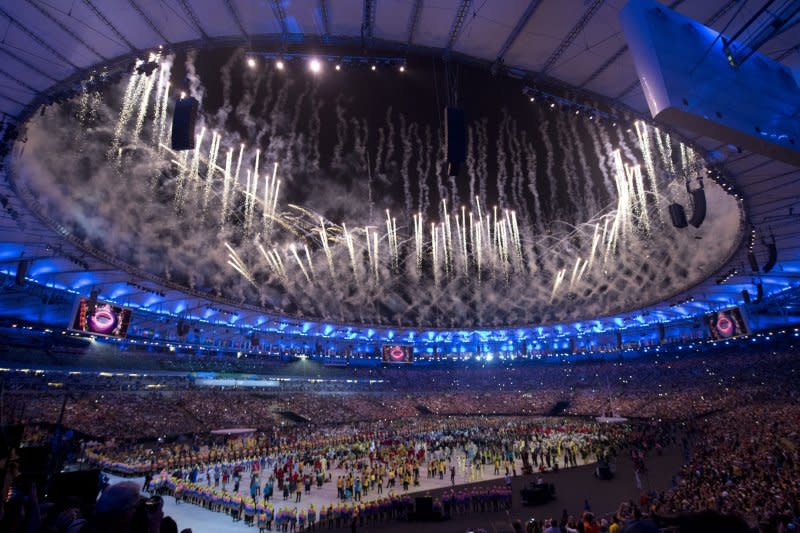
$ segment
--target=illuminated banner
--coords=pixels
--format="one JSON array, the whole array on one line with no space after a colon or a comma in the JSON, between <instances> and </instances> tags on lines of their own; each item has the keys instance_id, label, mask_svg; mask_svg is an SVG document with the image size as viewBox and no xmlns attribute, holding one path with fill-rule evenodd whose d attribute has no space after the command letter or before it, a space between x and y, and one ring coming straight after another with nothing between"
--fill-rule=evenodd
<instances>
[{"instance_id":1,"label":"illuminated banner","mask_svg":"<svg viewBox=\"0 0 800 533\"><path fill-rule=\"evenodd\" d=\"M77 331L94 335L101 335L115 337L125 337L131 320L131 310L114 304L97 301L92 301L86 298L80 298L70 327Z\"/></svg>"},{"instance_id":2,"label":"illuminated banner","mask_svg":"<svg viewBox=\"0 0 800 533\"><path fill-rule=\"evenodd\" d=\"M384 345L382 348L382 359L384 363L413 363L413 346L401 345Z\"/></svg>"},{"instance_id":3,"label":"illuminated banner","mask_svg":"<svg viewBox=\"0 0 800 533\"><path fill-rule=\"evenodd\" d=\"M711 313L708 315L710 335L712 339L717 340L733 338L749 334L749 329L742 313L738 307L732 308Z\"/></svg>"}]
</instances>

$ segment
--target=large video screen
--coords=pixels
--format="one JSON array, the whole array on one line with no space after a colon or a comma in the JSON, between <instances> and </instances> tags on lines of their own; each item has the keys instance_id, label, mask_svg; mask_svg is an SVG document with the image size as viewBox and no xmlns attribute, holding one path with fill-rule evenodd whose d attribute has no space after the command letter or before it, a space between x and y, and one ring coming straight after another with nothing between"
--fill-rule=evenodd
<instances>
[{"instance_id":1,"label":"large video screen","mask_svg":"<svg viewBox=\"0 0 800 533\"><path fill-rule=\"evenodd\" d=\"M413 363L413 346L403 345L384 345L382 349L382 359L384 363Z\"/></svg>"},{"instance_id":2,"label":"large video screen","mask_svg":"<svg viewBox=\"0 0 800 533\"><path fill-rule=\"evenodd\" d=\"M745 319L741 311L738 307L713 312L708 315L709 322L709 327L711 338L715 340L728 339L737 337L749 334L749 329Z\"/></svg>"},{"instance_id":3,"label":"large video screen","mask_svg":"<svg viewBox=\"0 0 800 533\"><path fill-rule=\"evenodd\" d=\"M125 337L131 318L131 310L114 304L84 298L80 298L72 320L71 329L90 334L117 337Z\"/></svg>"}]
</instances>

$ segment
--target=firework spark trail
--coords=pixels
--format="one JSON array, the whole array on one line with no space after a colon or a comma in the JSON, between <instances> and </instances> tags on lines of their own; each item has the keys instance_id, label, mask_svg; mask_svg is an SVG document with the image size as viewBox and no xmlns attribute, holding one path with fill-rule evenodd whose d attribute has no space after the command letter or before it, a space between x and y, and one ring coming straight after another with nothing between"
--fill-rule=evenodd
<instances>
[{"instance_id":1,"label":"firework spark trail","mask_svg":"<svg viewBox=\"0 0 800 533\"><path fill-rule=\"evenodd\" d=\"M372 247L369 230L370 228L369 226L365 226L364 229L365 240L366 244L367 256L368 261L366 262L369 266L367 269L367 275L370 276L372 268L373 260L373 254Z\"/></svg>"},{"instance_id":2,"label":"firework spark trail","mask_svg":"<svg viewBox=\"0 0 800 533\"><path fill-rule=\"evenodd\" d=\"M259 173L260 167L260 159L261 153L260 149L257 149L255 157L253 170L251 174L249 174L250 179L248 181L249 185L246 191L246 198L248 202L249 209L246 209L245 215L246 217L245 226L246 230L252 230L253 224L255 205L257 198L257 190L260 177Z\"/></svg>"},{"instance_id":3,"label":"firework spark trail","mask_svg":"<svg viewBox=\"0 0 800 533\"><path fill-rule=\"evenodd\" d=\"M526 133L519 130L516 120L513 120L513 130L512 141L514 149L514 154L512 159L515 177L514 181L516 185L515 195L517 199L516 209L519 209L521 216L527 219L528 215L528 201L525 194L525 180L526 174L524 166L524 145L526 141Z\"/></svg>"},{"instance_id":4,"label":"firework spark trail","mask_svg":"<svg viewBox=\"0 0 800 533\"><path fill-rule=\"evenodd\" d=\"M273 183L276 179L278 163L276 161L273 165L273 171L272 176L266 175L264 177L264 189L262 207L262 227L266 235L268 231L268 227L275 213L271 211L272 201L270 195L272 192Z\"/></svg>"},{"instance_id":5,"label":"firework spark trail","mask_svg":"<svg viewBox=\"0 0 800 533\"><path fill-rule=\"evenodd\" d=\"M515 211L511 211L511 227L513 231L514 242L518 258L522 260L523 253L522 244L520 236L519 227Z\"/></svg>"},{"instance_id":6,"label":"firework spark trail","mask_svg":"<svg viewBox=\"0 0 800 533\"><path fill-rule=\"evenodd\" d=\"M638 190L639 200L638 198L640 214L640 219L643 223L646 230L650 230L650 224L648 204L648 196L643 176L641 165L635 165L633 168L633 174L632 176L635 184L635 188Z\"/></svg>"},{"instance_id":7,"label":"firework spark trail","mask_svg":"<svg viewBox=\"0 0 800 533\"><path fill-rule=\"evenodd\" d=\"M170 98L170 92L169 90L170 84L168 80L163 91L161 103L161 109L159 115L159 119L157 141L159 144L159 151L161 144L166 144L168 132L167 123L168 110Z\"/></svg>"},{"instance_id":8,"label":"firework spark trail","mask_svg":"<svg viewBox=\"0 0 800 533\"><path fill-rule=\"evenodd\" d=\"M325 253L329 268L330 273L332 278L335 278L335 271L334 267L333 258L329 245L327 232L324 219L320 216L320 237L322 246Z\"/></svg>"},{"instance_id":9,"label":"firework spark trail","mask_svg":"<svg viewBox=\"0 0 800 533\"><path fill-rule=\"evenodd\" d=\"M431 175L432 165L434 164L433 157L432 132L430 125L425 128L424 159L425 165L420 175L420 213L427 213L430 207L430 189L428 185L428 181Z\"/></svg>"},{"instance_id":10,"label":"firework spark trail","mask_svg":"<svg viewBox=\"0 0 800 533\"><path fill-rule=\"evenodd\" d=\"M142 75L134 71L129 78L123 98L123 102L121 110L119 114L111 145L107 154L107 159L119 162L121 157L121 148L122 136L133 111L134 101L134 97ZM142 60L137 60L136 65L138 67L142 64Z\"/></svg>"},{"instance_id":11,"label":"firework spark trail","mask_svg":"<svg viewBox=\"0 0 800 533\"><path fill-rule=\"evenodd\" d=\"M506 110L504 108L503 113L503 117L500 124L495 144L495 152L497 168L497 174L496 174L498 193L498 203L502 206L508 205L506 198L506 184L507 178L506 155L505 145L506 127L509 118Z\"/></svg>"},{"instance_id":12,"label":"firework spark trail","mask_svg":"<svg viewBox=\"0 0 800 533\"><path fill-rule=\"evenodd\" d=\"M595 222L594 226L594 230L592 240L591 249L587 263L591 269L591 267L595 258L595 253L597 249L598 242L599 236L599 224Z\"/></svg>"},{"instance_id":13,"label":"firework spark trail","mask_svg":"<svg viewBox=\"0 0 800 533\"><path fill-rule=\"evenodd\" d=\"M410 131L415 125L407 125L405 116L400 114L400 134L402 154L401 170L401 174L403 181L403 188L405 204L405 210L406 216L410 216L413 210L414 210L409 171L409 167L413 151L413 146Z\"/></svg>"},{"instance_id":14,"label":"firework spark trail","mask_svg":"<svg viewBox=\"0 0 800 533\"><path fill-rule=\"evenodd\" d=\"M479 194L481 198L487 198L488 159L488 148L487 119L484 117L476 126L478 141L477 146L478 150L477 165L477 171L479 179Z\"/></svg>"},{"instance_id":15,"label":"firework spark trail","mask_svg":"<svg viewBox=\"0 0 800 533\"><path fill-rule=\"evenodd\" d=\"M525 159L527 170L527 177L528 189L533 199L534 214L530 218L530 223L535 224L536 231L541 232L543 227L542 212L542 207L540 202L537 179L537 154L532 142L526 144Z\"/></svg>"},{"instance_id":16,"label":"firework spark trail","mask_svg":"<svg viewBox=\"0 0 800 533\"><path fill-rule=\"evenodd\" d=\"M650 129L645 122L637 120L634 125L638 140L639 147L643 155L645 170L653 185L656 184L656 173L655 162L652 158L651 139ZM659 146L659 152L662 147Z\"/></svg>"},{"instance_id":17,"label":"firework spark trail","mask_svg":"<svg viewBox=\"0 0 800 533\"><path fill-rule=\"evenodd\" d=\"M385 162L384 167L384 172L386 172L386 168L392 163L395 150L395 127L392 118L392 106L389 106L386 111L386 153L384 159Z\"/></svg>"},{"instance_id":18,"label":"firework spark trail","mask_svg":"<svg viewBox=\"0 0 800 533\"><path fill-rule=\"evenodd\" d=\"M347 121L345 115L345 110L341 103L339 98L337 98L335 111L336 113L336 143L333 150L332 167L335 168L341 168L343 164L342 154L347 138Z\"/></svg>"},{"instance_id":19,"label":"firework spark trail","mask_svg":"<svg viewBox=\"0 0 800 533\"><path fill-rule=\"evenodd\" d=\"M521 167L521 163L519 155L519 144L516 135L516 123L513 119L509 119L506 124L506 135L508 140L507 147L509 154L506 160L510 160L511 166L510 185L511 205L516 206L521 206L522 201L518 193L518 182L522 174Z\"/></svg>"},{"instance_id":20,"label":"firework spark trail","mask_svg":"<svg viewBox=\"0 0 800 533\"><path fill-rule=\"evenodd\" d=\"M518 182L519 189L518 194L521 200L521 205L516 208L520 210L520 217L526 227L533 226L534 222L530 209L531 203L528 194L529 179L533 170L534 173L536 169L532 169L528 166L531 161L528 152L529 148L529 144L527 131L522 130L518 141L518 145L520 165L520 174ZM533 161L535 165L535 154Z\"/></svg>"},{"instance_id":21,"label":"firework spark trail","mask_svg":"<svg viewBox=\"0 0 800 533\"><path fill-rule=\"evenodd\" d=\"M262 146L262 140L263 136L268 135L269 142L264 152L267 160L274 161L280 161L286 141L285 137L278 135L280 126L284 126L284 120L288 106L288 100L290 95L291 81L288 77L283 79L283 84L278 92L270 113L268 123L257 133L254 144L256 146Z\"/></svg>"},{"instance_id":22,"label":"firework spark trail","mask_svg":"<svg viewBox=\"0 0 800 533\"><path fill-rule=\"evenodd\" d=\"M255 283L252 275L248 269L235 250L226 242L224 242L224 246L229 250L228 259L228 264L232 266L236 270L252 284L255 285Z\"/></svg>"},{"instance_id":23,"label":"firework spark trail","mask_svg":"<svg viewBox=\"0 0 800 533\"><path fill-rule=\"evenodd\" d=\"M558 289L564 278L566 273L566 269L561 269L556 276L554 282L553 288L550 297L550 302L552 302Z\"/></svg>"},{"instance_id":24,"label":"firework spark trail","mask_svg":"<svg viewBox=\"0 0 800 533\"><path fill-rule=\"evenodd\" d=\"M158 78L156 84L156 92L154 98L154 113L151 128L151 138L156 145L161 142L161 134L159 130L159 125L161 121L161 114L163 110L162 106L162 102L165 92L168 93L168 81L171 64L172 63L165 59L160 62L158 72Z\"/></svg>"},{"instance_id":25,"label":"firework spark trail","mask_svg":"<svg viewBox=\"0 0 800 533\"><path fill-rule=\"evenodd\" d=\"M290 250L308 283L311 283L312 281L301 259L297 252L294 244L290 244Z\"/></svg>"},{"instance_id":26,"label":"firework spark trail","mask_svg":"<svg viewBox=\"0 0 800 533\"><path fill-rule=\"evenodd\" d=\"M250 196L249 192L251 188L252 174L250 169L246 169L246 184L242 194L244 202L244 232L248 233L250 228L249 225L249 214Z\"/></svg>"},{"instance_id":27,"label":"firework spark trail","mask_svg":"<svg viewBox=\"0 0 800 533\"><path fill-rule=\"evenodd\" d=\"M564 181L566 182L568 194L568 201L573 205L573 212L569 219L570 223L574 221L576 217L580 217L581 204L576 185L577 177L571 150L562 147L562 166ZM567 121L556 121L557 142L559 146L564 147L571 146L566 124Z\"/></svg>"},{"instance_id":28,"label":"firework spark trail","mask_svg":"<svg viewBox=\"0 0 800 533\"><path fill-rule=\"evenodd\" d=\"M630 145L636 143L636 137L635 133L632 133L632 128L628 128L628 130L619 130L620 136L619 149L624 155L626 163L631 164L636 164L637 159Z\"/></svg>"},{"instance_id":29,"label":"firework spark trail","mask_svg":"<svg viewBox=\"0 0 800 533\"><path fill-rule=\"evenodd\" d=\"M550 203L550 219L557 219L557 207L558 203L557 196L557 187L558 185L554 170L555 163L553 143L548 131L550 121L543 117L539 122L538 131L545 147L546 167L546 175L548 180Z\"/></svg>"},{"instance_id":30,"label":"firework spark trail","mask_svg":"<svg viewBox=\"0 0 800 533\"><path fill-rule=\"evenodd\" d=\"M438 288L440 282L439 263L439 242L437 229L435 223L431 222L431 253L432 267L434 278L434 285Z\"/></svg>"},{"instance_id":31,"label":"firework spark trail","mask_svg":"<svg viewBox=\"0 0 800 533\"><path fill-rule=\"evenodd\" d=\"M423 238L424 224L422 212L413 215L413 219L416 263L417 269L422 269L423 253Z\"/></svg>"},{"instance_id":32,"label":"firework spark trail","mask_svg":"<svg viewBox=\"0 0 800 533\"><path fill-rule=\"evenodd\" d=\"M223 184L222 207L220 215L220 226L223 227L229 216L229 206L231 186L231 172L233 153L232 149L229 148L226 155L225 169L223 176Z\"/></svg>"},{"instance_id":33,"label":"firework spark trail","mask_svg":"<svg viewBox=\"0 0 800 533\"><path fill-rule=\"evenodd\" d=\"M604 151L601 146L600 130L604 127L595 121L588 126L589 137L591 141L595 157L597 162L595 167L600 170L604 183L608 181L608 162ZM599 208L605 201L596 197L595 209ZM610 184L605 185L607 191Z\"/></svg>"},{"instance_id":34,"label":"firework spark trail","mask_svg":"<svg viewBox=\"0 0 800 533\"><path fill-rule=\"evenodd\" d=\"M379 244L379 237L377 232L372 234L373 240L373 264L374 274L376 282L380 282L379 259L380 259Z\"/></svg>"},{"instance_id":35,"label":"firework spark trail","mask_svg":"<svg viewBox=\"0 0 800 533\"><path fill-rule=\"evenodd\" d=\"M416 169L417 181L417 203L418 207L417 211L422 211L424 208L425 183L428 177L425 168L425 146L421 134L421 128L415 123L414 136L412 141L415 148Z\"/></svg>"},{"instance_id":36,"label":"firework spark trail","mask_svg":"<svg viewBox=\"0 0 800 533\"><path fill-rule=\"evenodd\" d=\"M573 289L576 279L582 260L579 256L574 265L570 279L569 286L570 291Z\"/></svg>"},{"instance_id":37,"label":"firework spark trail","mask_svg":"<svg viewBox=\"0 0 800 533\"><path fill-rule=\"evenodd\" d=\"M470 201L471 203L476 195L475 187L476 183L476 169L475 146L475 138L476 134L474 125L470 125L467 130L467 149L466 166L469 179L469 195Z\"/></svg>"},{"instance_id":38,"label":"firework spark trail","mask_svg":"<svg viewBox=\"0 0 800 533\"><path fill-rule=\"evenodd\" d=\"M345 224L343 224L343 232L349 256L354 279L358 280L358 276L356 259L355 252L354 241L352 237Z\"/></svg>"},{"instance_id":39,"label":"firework spark trail","mask_svg":"<svg viewBox=\"0 0 800 533\"><path fill-rule=\"evenodd\" d=\"M304 84L304 89L297 98L295 102L292 121L288 134L289 141L285 147L285 152L282 159L289 165L294 161L293 155L296 148L301 149L302 145L300 141L303 137L302 133L298 135L298 128L302 110L305 102L311 90L308 84ZM301 164L305 165L306 162L304 157L298 157Z\"/></svg>"},{"instance_id":40,"label":"firework spark trail","mask_svg":"<svg viewBox=\"0 0 800 533\"><path fill-rule=\"evenodd\" d=\"M263 71L259 71L255 78L252 77L252 71L248 72L242 69L241 83L243 91L233 113L245 129L244 138L253 139L259 134L260 125L263 121L262 117L268 116L269 108L273 97L272 82L274 78L274 70L269 69L265 78ZM265 92L261 98L256 98L264 82ZM260 108L256 109L257 102L261 104Z\"/></svg>"},{"instance_id":41,"label":"firework spark trail","mask_svg":"<svg viewBox=\"0 0 800 533\"><path fill-rule=\"evenodd\" d=\"M438 147L435 165L435 173L437 186L438 198L440 199L439 206L441 206L441 200L445 200L447 197L447 193L443 181L442 174L446 172L446 160L445 145L443 136L443 132L438 135ZM440 210L439 217L443 218L445 213Z\"/></svg>"},{"instance_id":42,"label":"firework spark trail","mask_svg":"<svg viewBox=\"0 0 800 533\"><path fill-rule=\"evenodd\" d=\"M585 147L581 136L575 121L568 121L570 129L571 137L576 148L574 151L577 155L584 183L583 202L585 206L583 219L587 219L589 215L597 212L599 206L594 193L592 174L585 156ZM592 125L595 123L590 121Z\"/></svg>"},{"instance_id":43,"label":"firework spark trail","mask_svg":"<svg viewBox=\"0 0 800 533\"><path fill-rule=\"evenodd\" d=\"M206 211L211 193L214 176L215 171L217 167L216 163L219 151L221 136L213 132L212 135L212 141L207 166L207 172L205 180L202 205L202 212Z\"/></svg>"},{"instance_id":44,"label":"firework spark trail","mask_svg":"<svg viewBox=\"0 0 800 533\"><path fill-rule=\"evenodd\" d=\"M313 264L310 251L307 245L304 245L304 248L308 266L308 269L312 277L315 277L315 273Z\"/></svg>"},{"instance_id":45,"label":"firework spark trail","mask_svg":"<svg viewBox=\"0 0 800 533\"><path fill-rule=\"evenodd\" d=\"M466 267L467 263L466 258L466 250L462 248L462 226L460 217L456 214L454 218L456 227L456 234L458 245L459 254L457 257L463 261L465 274L466 274Z\"/></svg>"},{"instance_id":46,"label":"firework spark trail","mask_svg":"<svg viewBox=\"0 0 800 533\"><path fill-rule=\"evenodd\" d=\"M611 154L611 157L604 158L606 164L601 167L603 170L603 180L608 198L613 199L616 197L615 192L616 189L613 180L613 176L616 171L615 163L613 155L615 151L614 145L611 140L608 131L605 127L598 126L598 130L601 143L602 141L602 151L607 154Z\"/></svg>"},{"instance_id":47,"label":"firework spark trail","mask_svg":"<svg viewBox=\"0 0 800 533\"><path fill-rule=\"evenodd\" d=\"M657 129L654 133L656 137L660 142L659 150L662 157L664 168L666 170L672 175L676 175L676 170L674 165L672 153L673 145L669 133L663 132L664 138L661 138L661 133Z\"/></svg>"},{"instance_id":48,"label":"firework spark trail","mask_svg":"<svg viewBox=\"0 0 800 533\"><path fill-rule=\"evenodd\" d=\"M353 141L353 153L358 161L365 162L366 158L366 154L365 137L362 133L362 129L361 124L357 118L351 118L352 133Z\"/></svg>"},{"instance_id":49,"label":"firework spark trail","mask_svg":"<svg viewBox=\"0 0 800 533\"><path fill-rule=\"evenodd\" d=\"M309 120L308 135L309 152L308 157L308 164L311 171L318 171L320 168L320 151L319 147L320 143L321 124L320 113L323 106L323 102L318 96L318 91L319 85L316 83L310 97L310 105L311 111Z\"/></svg>"},{"instance_id":50,"label":"firework spark trail","mask_svg":"<svg viewBox=\"0 0 800 533\"><path fill-rule=\"evenodd\" d=\"M383 153L385 148L386 142L386 135L384 127L378 127L378 138L375 158L374 171L377 176L381 176L383 173Z\"/></svg>"}]
</instances>

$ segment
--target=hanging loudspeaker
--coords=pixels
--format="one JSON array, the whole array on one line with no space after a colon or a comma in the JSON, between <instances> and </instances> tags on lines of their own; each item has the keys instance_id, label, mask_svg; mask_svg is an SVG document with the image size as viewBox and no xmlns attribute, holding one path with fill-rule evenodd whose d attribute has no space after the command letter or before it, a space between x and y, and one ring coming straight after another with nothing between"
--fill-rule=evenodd
<instances>
[{"instance_id":1,"label":"hanging loudspeaker","mask_svg":"<svg viewBox=\"0 0 800 533\"><path fill-rule=\"evenodd\" d=\"M18 264L15 277L15 283L20 286L25 285L25 278L27 274L28 269L30 265L29 261L20 261Z\"/></svg>"},{"instance_id":2,"label":"hanging loudspeaker","mask_svg":"<svg viewBox=\"0 0 800 533\"><path fill-rule=\"evenodd\" d=\"M195 148L195 128L199 106L199 101L192 97L178 99L174 110L171 137L171 146L174 151L190 150Z\"/></svg>"},{"instance_id":3,"label":"hanging loudspeaker","mask_svg":"<svg viewBox=\"0 0 800 533\"><path fill-rule=\"evenodd\" d=\"M685 211L682 205L677 203L669 204L669 211L673 226L677 228L683 228L687 227L687 221Z\"/></svg>"},{"instance_id":4,"label":"hanging loudspeaker","mask_svg":"<svg viewBox=\"0 0 800 533\"><path fill-rule=\"evenodd\" d=\"M446 132L447 150L448 176L458 176L461 164L466 160L466 136L464 110L457 108L447 107L445 111L446 115Z\"/></svg>"},{"instance_id":5,"label":"hanging loudspeaker","mask_svg":"<svg viewBox=\"0 0 800 533\"><path fill-rule=\"evenodd\" d=\"M773 237L773 242L767 244L768 257L766 262L764 265L764 272L769 273L774 267L777 262L777 249L776 244Z\"/></svg>"},{"instance_id":6,"label":"hanging loudspeaker","mask_svg":"<svg viewBox=\"0 0 800 533\"><path fill-rule=\"evenodd\" d=\"M751 267L751 269L753 273L757 273L759 270L757 259L755 255L752 251L748 251L748 255L747 253L749 263Z\"/></svg>"},{"instance_id":7,"label":"hanging loudspeaker","mask_svg":"<svg viewBox=\"0 0 800 533\"><path fill-rule=\"evenodd\" d=\"M701 183L701 187L692 191L691 192L693 209L691 218L688 222L694 227L699 228L706 216L706 201L705 192Z\"/></svg>"}]
</instances>

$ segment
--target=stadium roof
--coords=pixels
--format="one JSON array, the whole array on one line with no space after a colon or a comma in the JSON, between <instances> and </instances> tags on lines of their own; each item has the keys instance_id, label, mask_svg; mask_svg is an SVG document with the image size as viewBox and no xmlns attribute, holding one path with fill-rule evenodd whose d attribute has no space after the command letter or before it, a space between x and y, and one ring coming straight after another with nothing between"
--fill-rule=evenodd
<instances>
[{"instance_id":1,"label":"stadium roof","mask_svg":"<svg viewBox=\"0 0 800 533\"><path fill-rule=\"evenodd\" d=\"M404 49L444 55L463 56L527 73L538 73L570 87L582 89L646 114L647 107L618 19L623 2L604 0L337 0L19 0L1 0L0 5L0 110L7 118L23 117L30 104L51 88L98 65L131 58L143 50L189 44L193 46L236 45L254 46L349 44ZM773 233L777 244L778 266L768 274L751 275L745 247L703 284L650 311L665 321L713 307L741 302L743 288L755 294L754 281L762 281L767 295L789 289L800 283L800 175L795 167L746 151L740 153L723 142L687 131L682 133L702 147L723 153L724 167L744 195L749 221L759 231L755 252L759 265L767 263L767 248L759 242ZM254 326L269 320L261 310L190 293L107 258L94 256L78 243L63 239L55 227L47 226L7 189L0 224L0 259L11 272L21 254L36 261L28 274L39 281L84 292L86 287L100 287L103 297L113 296L153 310L164 307L203 310L196 315ZM675 0L670 7L717 30L732 33L748 20L766 1L738 0ZM794 68L800 61L800 29L794 28L767 43L760 52ZM716 277L736 267L738 273L723 284L716 284Z\"/></svg>"}]
</instances>

